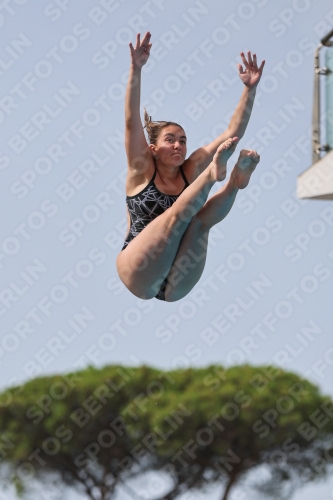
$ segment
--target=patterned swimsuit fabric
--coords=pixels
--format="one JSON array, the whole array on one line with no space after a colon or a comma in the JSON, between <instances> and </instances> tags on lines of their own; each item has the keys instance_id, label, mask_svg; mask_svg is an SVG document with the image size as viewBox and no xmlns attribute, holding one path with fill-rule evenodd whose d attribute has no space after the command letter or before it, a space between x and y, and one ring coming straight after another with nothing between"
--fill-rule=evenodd
<instances>
[{"instance_id":1,"label":"patterned swimsuit fabric","mask_svg":"<svg viewBox=\"0 0 333 500\"><path fill-rule=\"evenodd\" d=\"M130 218L130 227L122 249L123 251L128 245L150 222L163 213L177 200L181 193L177 195L170 195L160 192L156 187L154 182L157 172L155 168L154 175L146 187L139 193L133 196L126 196L126 202ZM165 300L165 291L167 280L165 279L162 284L160 290L155 297L161 300ZM179 168L185 184L183 191L189 186L189 184L184 174L182 167Z\"/></svg>"}]
</instances>

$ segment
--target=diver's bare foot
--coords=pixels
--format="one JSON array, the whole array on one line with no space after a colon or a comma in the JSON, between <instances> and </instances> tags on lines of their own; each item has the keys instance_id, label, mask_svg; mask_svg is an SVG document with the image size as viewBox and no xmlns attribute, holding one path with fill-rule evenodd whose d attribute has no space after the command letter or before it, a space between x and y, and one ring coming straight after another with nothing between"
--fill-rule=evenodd
<instances>
[{"instance_id":1,"label":"diver's bare foot","mask_svg":"<svg viewBox=\"0 0 333 500\"><path fill-rule=\"evenodd\" d=\"M232 172L230 178L236 188L240 189L244 189L248 184L251 176L256 167L260 160L260 156L256 151L252 150L246 150L242 149L240 153L237 163L236 163Z\"/></svg>"},{"instance_id":2,"label":"diver's bare foot","mask_svg":"<svg viewBox=\"0 0 333 500\"><path fill-rule=\"evenodd\" d=\"M219 146L213 158L211 165L211 170L212 176L214 181L221 181L225 179L227 171L227 162L235 150L237 144L239 140L237 137L228 139Z\"/></svg>"}]
</instances>

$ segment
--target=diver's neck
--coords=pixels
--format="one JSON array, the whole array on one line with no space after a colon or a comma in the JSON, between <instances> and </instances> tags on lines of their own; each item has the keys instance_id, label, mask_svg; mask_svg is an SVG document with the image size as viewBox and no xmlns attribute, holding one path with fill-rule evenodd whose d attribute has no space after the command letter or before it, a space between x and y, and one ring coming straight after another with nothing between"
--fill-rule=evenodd
<instances>
[{"instance_id":1,"label":"diver's neck","mask_svg":"<svg viewBox=\"0 0 333 500\"><path fill-rule=\"evenodd\" d=\"M155 163L156 169L159 175L162 179L171 180L176 178L179 174L181 166L174 166L166 165L162 163L155 160Z\"/></svg>"}]
</instances>

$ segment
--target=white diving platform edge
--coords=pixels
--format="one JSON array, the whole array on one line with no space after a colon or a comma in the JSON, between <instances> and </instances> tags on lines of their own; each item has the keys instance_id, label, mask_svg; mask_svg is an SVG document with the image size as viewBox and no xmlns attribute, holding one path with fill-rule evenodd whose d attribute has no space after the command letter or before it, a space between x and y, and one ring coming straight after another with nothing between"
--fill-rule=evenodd
<instances>
[{"instance_id":1,"label":"white diving platform edge","mask_svg":"<svg viewBox=\"0 0 333 500\"><path fill-rule=\"evenodd\" d=\"M333 150L332 150L297 177L297 197L301 199L333 200Z\"/></svg>"}]
</instances>

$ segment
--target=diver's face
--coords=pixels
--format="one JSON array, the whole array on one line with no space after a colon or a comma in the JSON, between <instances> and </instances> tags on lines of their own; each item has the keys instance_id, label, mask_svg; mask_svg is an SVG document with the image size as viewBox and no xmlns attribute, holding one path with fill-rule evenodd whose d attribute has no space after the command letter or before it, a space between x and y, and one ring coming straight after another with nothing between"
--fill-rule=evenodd
<instances>
[{"instance_id":1,"label":"diver's face","mask_svg":"<svg viewBox=\"0 0 333 500\"><path fill-rule=\"evenodd\" d=\"M154 155L162 164L173 166L179 166L184 163L186 156L187 149L185 132L182 128L175 125L170 125L162 129L156 143L152 149Z\"/></svg>"}]
</instances>

